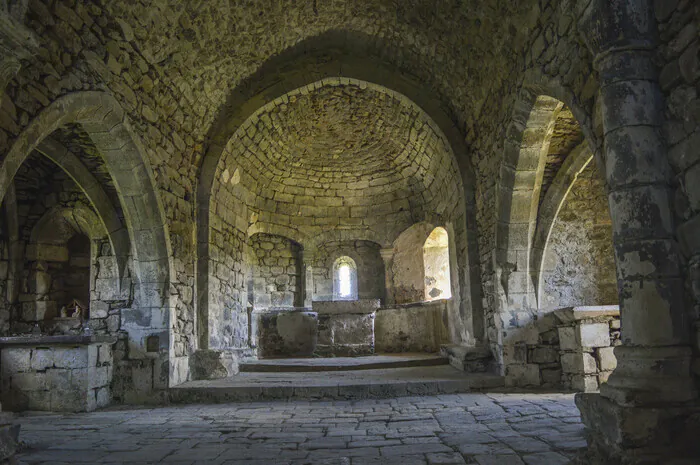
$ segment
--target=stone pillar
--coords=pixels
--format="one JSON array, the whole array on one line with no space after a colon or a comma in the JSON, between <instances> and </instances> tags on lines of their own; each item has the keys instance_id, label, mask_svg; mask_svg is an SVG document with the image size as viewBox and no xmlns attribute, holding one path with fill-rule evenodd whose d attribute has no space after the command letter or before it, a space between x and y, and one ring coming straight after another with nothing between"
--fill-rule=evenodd
<instances>
[{"instance_id":1,"label":"stone pillar","mask_svg":"<svg viewBox=\"0 0 700 465\"><path fill-rule=\"evenodd\" d=\"M590 452L619 460L635 460L682 453L698 446L691 439L699 426L690 427L696 391L690 372L692 353L689 345L690 325L684 306L684 290L677 244L675 240L670 184L671 172L661 131L663 100L653 59L655 48L655 23L651 0L592 0L582 19L582 32L595 56L595 66L599 74L604 136L604 159L614 237L621 316L623 345L616 348L617 367L599 394L579 394L576 402L590 433Z\"/></svg>"},{"instance_id":2,"label":"stone pillar","mask_svg":"<svg viewBox=\"0 0 700 465\"><path fill-rule=\"evenodd\" d=\"M395 301L394 292L393 265L394 255L394 248L384 248L380 250L380 254L383 260L385 271L385 293L384 306L394 305Z\"/></svg>"}]
</instances>

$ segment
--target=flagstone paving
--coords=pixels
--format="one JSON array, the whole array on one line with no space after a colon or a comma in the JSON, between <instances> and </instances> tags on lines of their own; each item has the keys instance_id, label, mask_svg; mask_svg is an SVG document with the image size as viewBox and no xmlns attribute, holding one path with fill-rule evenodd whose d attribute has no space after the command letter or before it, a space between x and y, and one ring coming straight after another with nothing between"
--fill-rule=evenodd
<instances>
[{"instance_id":1,"label":"flagstone paving","mask_svg":"<svg viewBox=\"0 0 700 465\"><path fill-rule=\"evenodd\" d=\"M350 465L359 464L403 464L559 465L568 463L578 449L586 446L578 411L570 394L455 394L433 396L351 401L316 401L266 402L208 405L183 405L154 408L120 408L80 414L25 414L19 418L22 428L20 436L24 449L18 456L20 464L44 464L121 463L133 465L159 463L190 465L199 464L253 464L257 465L326 464Z\"/></svg>"}]
</instances>

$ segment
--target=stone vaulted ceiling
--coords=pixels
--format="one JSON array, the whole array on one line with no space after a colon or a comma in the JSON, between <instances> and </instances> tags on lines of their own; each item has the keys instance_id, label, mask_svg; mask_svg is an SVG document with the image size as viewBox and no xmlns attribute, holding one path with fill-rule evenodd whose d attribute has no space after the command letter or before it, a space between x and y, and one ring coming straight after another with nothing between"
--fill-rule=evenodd
<instances>
[{"instance_id":1,"label":"stone vaulted ceiling","mask_svg":"<svg viewBox=\"0 0 700 465\"><path fill-rule=\"evenodd\" d=\"M403 96L361 81L335 79L317 82L291 92L263 106L241 126L231 139L220 162L211 202L226 202L227 194L242 200L257 212L275 213L274 220L293 225L302 217L307 224L322 219L318 224L339 224L342 217L355 217L358 227L372 227L372 223L386 219L375 215L396 215L405 217L405 221L398 221L400 228L422 218L428 212L443 214L451 213L458 204L461 185L455 160L451 150L428 116Z\"/></svg>"}]
</instances>

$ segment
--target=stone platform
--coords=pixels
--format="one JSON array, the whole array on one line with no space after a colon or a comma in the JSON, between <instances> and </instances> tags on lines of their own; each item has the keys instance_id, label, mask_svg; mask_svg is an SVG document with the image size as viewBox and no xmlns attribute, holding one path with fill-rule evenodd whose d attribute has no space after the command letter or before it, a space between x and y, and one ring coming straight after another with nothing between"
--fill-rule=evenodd
<instances>
[{"instance_id":1,"label":"stone platform","mask_svg":"<svg viewBox=\"0 0 700 465\"><path fill-rule=\"evenodd\" d=\"M413 395L429 395L463 393L504 387L504 378L495 374L479 373L466 374L447 365L422 367L294 373L279 373L243 372L236 376L217 380L190 381L170 389L170 398L173 403L216 403L266 400L319 399L346 400L376 398L392 398Z\"/></svg>"},{"instance_id":2,"label":"stone platform","mask_svg":"<svg viewBox=\"0 0 700 465\"><path fill-rule=\"evenodd\" d=\"M266 359L253 361L240 364L240 372L311 372L334 371L349 371L379 369L402 368L445 365L449 363L448 359L436 354L403 354L384 354L371 356L357 357L308 358Z\"/></svg>"}]
</instances>

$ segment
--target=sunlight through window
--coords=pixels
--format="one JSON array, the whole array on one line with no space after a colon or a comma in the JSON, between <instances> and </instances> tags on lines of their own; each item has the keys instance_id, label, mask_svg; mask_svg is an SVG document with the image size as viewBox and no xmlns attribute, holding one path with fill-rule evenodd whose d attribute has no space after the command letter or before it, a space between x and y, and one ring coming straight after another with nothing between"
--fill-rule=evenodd
<instances>
[{"instance_id":1,"label":"sunlight through window","mask_svg":"<svg viewBox=\"0 0 700 465\"><path fill-rule=\"evenodd\" d=\"M348 264L342 264L339 269L339 293L341 297L349 297L351 294L351 272L350 268Z\"/></svg>"}]
</instances>

